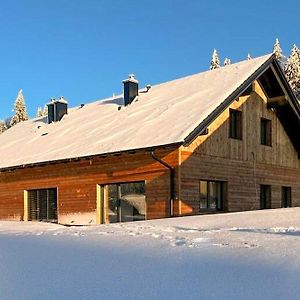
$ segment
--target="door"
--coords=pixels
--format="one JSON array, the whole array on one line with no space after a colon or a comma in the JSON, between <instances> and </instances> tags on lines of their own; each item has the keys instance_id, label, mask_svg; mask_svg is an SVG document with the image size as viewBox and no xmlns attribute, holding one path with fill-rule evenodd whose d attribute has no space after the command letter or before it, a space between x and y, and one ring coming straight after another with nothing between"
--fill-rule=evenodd
<instances>
[{"instance_id":1,"label":"door","mask_svg":"<svg viewBox=\"0 0 300 300\"><path fill-rule=\"evenodd\" d=\"M263 209L270 209L271 207L271 186L269 185L261 185L260 188L260 208Z\"/></svg>"},{"instance_id":2,"label":"door","mask_svg":"<svg viewBox=\"0 0 300 300\"><path fill-rule=\"evenodd\" d=\"M146 216L146 207L145 186L145 182L128 182L130 183L111 184L101 187L101 189L107 188L107 197L106 201L108 202L107 208L107 212L102 215L106 215L106 219L109 223L124 222L143 220L145 220ZM100 193L103 195L105 193Z\"/></svg>"},{"instance_id":3,"label":"door","mask_svg":"<svg viewBox=\"0 0 300 300\"><path fill-rule=\"evenodd\" d=\"M292 206L291 191L291 187L282 187L282 208L284 208L291 207Z\"/></svg>"},{"instance_id":4,"label":"door","mask_svg":"<svg viewBox=\"0 0 300 300\"><path fill-rule=\"evenodd\" d=\"M28 190L28 202L29 220L33 220L49 222L57 222L57 188L48 189Z\"/></svg>"}]
</instances>

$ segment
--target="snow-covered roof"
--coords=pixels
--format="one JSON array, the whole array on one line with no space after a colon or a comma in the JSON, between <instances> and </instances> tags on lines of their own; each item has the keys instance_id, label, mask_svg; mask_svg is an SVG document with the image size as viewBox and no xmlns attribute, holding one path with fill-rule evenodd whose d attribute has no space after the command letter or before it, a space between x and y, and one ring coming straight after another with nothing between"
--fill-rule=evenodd
<instances>
[{"instance_id":1,"label":"snow-covered roof","mask_svg":"<svg viewBox=\"0 0 300 300\"><path fill-rule=\"evenodd\" d=\"M252 75L266 62L270 59L271 55L261 57L226 66L221 68L197 74L153 86L148 92L140 91L138 98L131 104L118 109L123 100L122 96L109 98L91 103L84 106L70 109L60 122L47 124L47 117L32 119L18 124L0 135L0 168L10 167L43 162L117 152L184 142L185 138Z\"/></svg>"}]
</instances>

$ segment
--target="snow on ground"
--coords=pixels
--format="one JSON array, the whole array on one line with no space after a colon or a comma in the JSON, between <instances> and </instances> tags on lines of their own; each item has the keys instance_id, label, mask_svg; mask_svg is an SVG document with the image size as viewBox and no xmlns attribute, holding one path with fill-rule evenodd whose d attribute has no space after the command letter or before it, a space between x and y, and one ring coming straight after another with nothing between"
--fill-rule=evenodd
<instances>
[{"instance_id":1,"label":"snow on ground","mask_svg":"<svg viewBox=\"0 0 300 300\"><path fill-rule=\"evenodd\" d=\"M187 217L119 224L100 225L81 227L68 227L52 224L28 222L29 223L0 221L0 299L227 299L300 299L300 208L282 209Z\"/></svg>"}]
</instances>

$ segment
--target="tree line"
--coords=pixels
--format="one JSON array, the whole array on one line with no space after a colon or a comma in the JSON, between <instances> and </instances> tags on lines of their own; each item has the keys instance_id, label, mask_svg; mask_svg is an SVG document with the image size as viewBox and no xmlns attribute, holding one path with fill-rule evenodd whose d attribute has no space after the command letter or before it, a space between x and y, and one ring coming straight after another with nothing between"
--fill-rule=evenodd
<instances>
[{"instance_id":1,"label":"tree line","mask_svg":"<svg viewBox=\"0 0 300 300\"><path fill-rule=\"evenodd\" d=\"M273 48L273 52L276 58L280 63L281 66L290 85L299 101L300 103L300 51L297 45L294 44L288 57L284 55L278 38L276 38ZM218 53L216 49L213 50L212 58L210 64L210 70L216 69L221 67L220 61ZM223 67L231 64L231 60L226 57L223 63ZM248 60L253 59L249 53L247 57Z\"/></svg>"}]
</instances>

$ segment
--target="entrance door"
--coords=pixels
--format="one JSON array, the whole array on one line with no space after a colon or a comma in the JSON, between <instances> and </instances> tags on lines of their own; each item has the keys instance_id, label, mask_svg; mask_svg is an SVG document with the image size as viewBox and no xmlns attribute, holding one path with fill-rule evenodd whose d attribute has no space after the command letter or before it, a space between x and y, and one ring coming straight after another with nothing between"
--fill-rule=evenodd
<instances>
[{"instance_id":1,"label":"entrance door","mask_svg":"<svg viewBox=\"0 0 300 300\"><path fill-rule=\"evenodd\" d=\"M29 220L33 220L51 222L57 222L57 190L55 187L50 189L46 189L30 190L28 192Z\"/></svg>"},{"instance_id":2,"label":"entrance door","mask_svg":"<svg viewBox=\"0 0 300 300\"><path fill-rule=\"evenodd\" d=\"M141 220L145 220L146 213L145 182L129 182L131 183L111 184L100 187L103 189L107 188L107 199L103 199L108 202L108 205L104 205L108 207L107 212L103 214L106 215L106 219L109 223L124 222L134 221Z\"/></svg>"}]
</instances>

